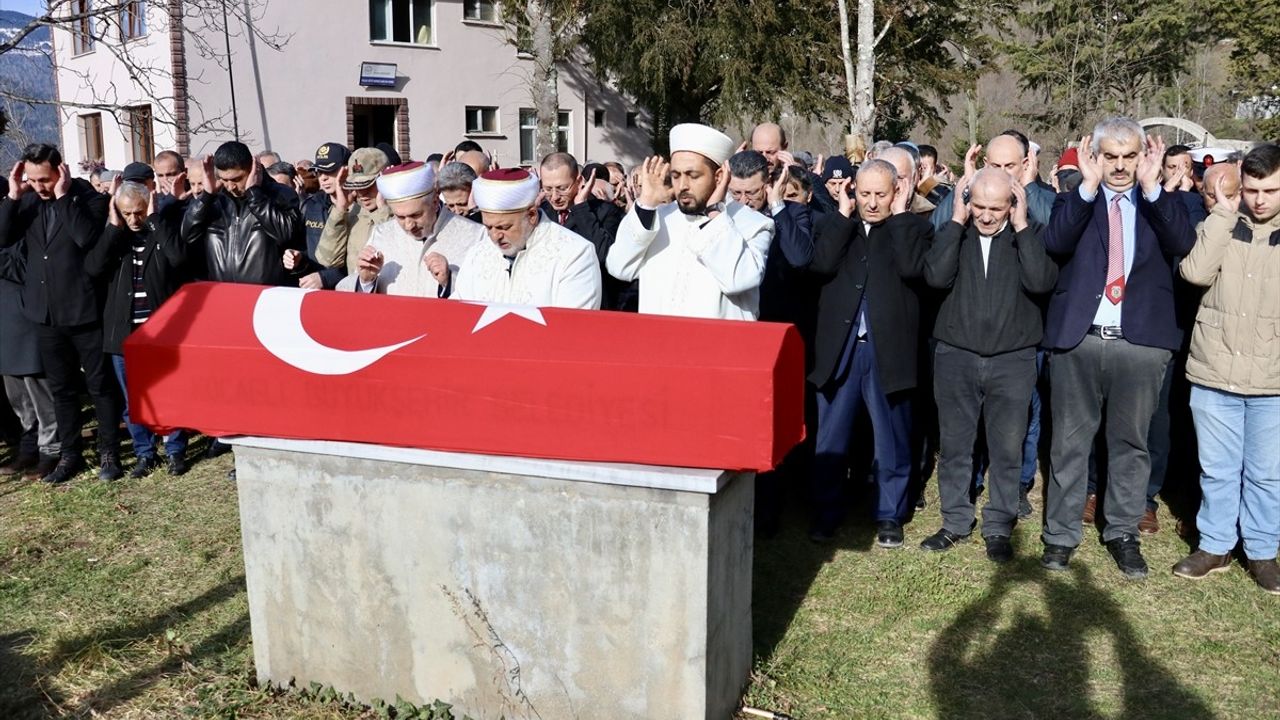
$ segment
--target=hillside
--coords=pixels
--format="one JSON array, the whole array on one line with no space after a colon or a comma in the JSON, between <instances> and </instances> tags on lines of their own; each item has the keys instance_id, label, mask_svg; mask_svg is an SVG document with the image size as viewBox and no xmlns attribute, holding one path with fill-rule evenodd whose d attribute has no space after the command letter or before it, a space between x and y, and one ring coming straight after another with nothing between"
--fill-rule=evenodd
<instances>
[{"instance_id":1,"label":"hillside","mask_svg":"<svg viewBox=\"0 0 1280 720\"><path fill-rule=\"evenodd\" d=\"M0 55L0 108L8 115L9 126L4 136L0 136L0 167L7 168L16 160L22 145L28 142L59 142L57 109L52 105L30 104L13 101L12 97L23 97L51 101L55 96L55 87L50 30L44 26L26 37L20 46ZM10 11L0 11L0 41L9 40L32 20L32 16Z\"/></svg>"}]
</instances>

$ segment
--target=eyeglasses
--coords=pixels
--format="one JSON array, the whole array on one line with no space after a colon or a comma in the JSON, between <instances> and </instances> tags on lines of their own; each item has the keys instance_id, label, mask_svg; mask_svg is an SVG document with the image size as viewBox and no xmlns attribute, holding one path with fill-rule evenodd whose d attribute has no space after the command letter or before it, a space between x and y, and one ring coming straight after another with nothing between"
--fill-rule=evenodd
<instances>
[{"instance_id":1,"label":"eyeglasses","mask_svg":"<svg viewBox=\"0 0 1280 720\"><path fill-rule=\"evenodd\" d=\"M547 195L552 196L569 195L573 190L573 186L562 186L550 187L544 186L543 190Z\"/></svg>"}]
</instances>

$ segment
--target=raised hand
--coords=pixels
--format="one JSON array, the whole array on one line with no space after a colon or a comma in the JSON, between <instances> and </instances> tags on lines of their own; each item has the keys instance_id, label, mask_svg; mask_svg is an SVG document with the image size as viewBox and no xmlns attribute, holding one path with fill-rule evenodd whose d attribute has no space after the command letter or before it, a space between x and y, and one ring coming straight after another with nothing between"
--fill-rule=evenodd
<instances>
[{"instance_id":1,"label":"raised hand","mask_svg":"<svg viewBox=\"0 0 1280 720\"><path fill-rule=\"evenodd\" d=\"M203 171L202 186L206 194L212 195L218 192L218 184L213 155L206 155L201 162Z\"/></svg>"},{"instance_id":2,"label":"raised hand","mask_svg":"<svg viewBox=\"0 0 1280 720\"><path fill-rule=\"evenodd\" d=\"M786 182L789 177L789 171L783 167L776 180L769 189L769 202L770 206L776 206L784 203L784 198Z\"/></svg>"},{"instance_id":3,"label":"raised hand","mask_svg":"<svg viewBox=\"0 0 1280 720\"><path fill-rule=\"evenodd\" d=\"M731 173L727 162L721 166L720 173L720 178L707 203L709 209L724 202L728 192L728 187L731 177Z\"/></svg>"},{"instance_id":4,"label":"raised hand","mask_svg":"<svg viewBox=\"0 0 1280 720\"><path fill-rule=\"evenodd\" d=\"M9 186L8 197L15 201L19 200L24 192L29 189L29 184L24 180L25 162L20 160L13 167L9 176Z\"/></svg>"},{"instance_id":5,"label":"raised hand","mask_svg":"<svg viewBox=\"0 0 1280 720\"><path fill-rule=\"evenodd\" d=\"M786 150L780 150L776 155L780 167L784 170L789 166L798 164L793 154Z\"/></svg>"},{"instance_id":6,"label":"raised hand","mask_svg":"<svg viewBox=\"0 0 1280 720\"><path fill-rule=\"evenodd\" d=\"M384 262L384 256L378 249L370 245L366 245L360 252L357 258L357 272L362 283L371 283L376 279Z\"/></svg>"},{"instance_id":7,"label":"raised hand","mask_svg":"<svg viewBox=\"0 0 1280 720\"><path fill-rule=\"evenodd\" d=\"M1010 220L1015 232L1020 232L1028 227L1028 204L1026 191L1024 186L1014 182L1012 189L1013 199Z\"/></svg>"},{"instance_id":8,"label":"raised hand","mask_svg":"<svg viewBox=\"0 0 1280 720\"><path fill-rule=\"evenodd\" d=\"M590 175L580 185L580 187L574 198L573 203L576 205L586 203L592 195L593 190L596 178L597 172L593 169Z\"/></svg>"},{"instance_id":9,"label":"raised hand","mask_svg":"<svg viewBox=\"0 0 1280 720\"><path fill-rule=\"evenodd\" d=\"M335 189L334 204L339 210L340 214L345 214L350 208L352 204L352 194L342 186L348 175L348 167L344 166L338 169L335 180Z\"/></svg>"},{"instance_id":10,"label":"raised hand","mask_svg":"<svg viewBox=\"0 0 1280 720\"><path fill-rule=\"evenodd\" d=\"M1146 135L1146 151L1139 160L1137 171L1137 178L1145 195L1150 195L1160 188L1160 177L1165 151L1165 144L1162 137L1153 135Z\"/></svg>"},{"instance_id":11,"label":"raised hand","mask_svg":"<svg viewBox=\"0 0 1280 720\"><path fill-rule=\"evenodd\" d=\"M54 195L56 199L60 199L66 195L69 191L71 183L71 174L67 165L64 163L58 166L59 177L54 186ZM113 183L113 196L115 186Z\"/></svg>"},{"instance_id":12,"label":"raised hand","mask_svg":"<svg viewBox=\"0 0 1280 720\"><path fill-rule=\"evenodd\" d=\"M981 144L974 144L966 152L964 160L964 176L971 180L977 171L977 158L983 147Z\"/></svg>"},{"instance_id":13,"label":"raised hand","mask_svg":"<svg viewBox=\"0 0 1280 720\"><path fill-rule=\"evenodd\" d=\"M848 192L853 181L853 178L845 178L837 181L837 189L838 211L847 218L852 218L857 205Z\"/></svg>"},{"instance_id":14,"label":"raised hand","mask_svg":"<svg viewBox=\"0 0 1280 720\"><path fill-rule=\"evenodd\" d=\"M894 196L891 206L892 214L897 215L907 212L915 193L915 188L911 183L911 179L906 177L900 177L896 183Z\"/></svg>"},{"instance_id":15,"label":"raised hand","mask_svg":"<svg viewBox=\"0 0 1280 720\"><path fill-rule=\"evenodd\" d=\"M1187 177L1186 171L1180 168L1175 175L1171 177L1163 183L1164 190L1171 192L1180 189Z\"/></svg>"},{"instance_id":16,"label":"raised hand","mask_svg":"<svg viewBox=\"0 0 1280 720\"><path fill-rule=\"evenodd\" d=\"M1238 212L1241 200L1241 194L1238 192L1234 198L1229 197L1225 190L1226 174L1221 174L1217 178L1214 184L1214 192L1216 203L1224 207L1233 212Z\"/></svg>"},{"instance_id":17,"label":"raised hand","mask_svg":"<svg viewBox=\"0 0 1280 720\"><path fill-rule=\"evenodd\" d=\"M448 261L442 254L435 252L430 252L423 258L423 264L440 286L447 286L450 278L450 270Z\"/></svg>"},{"instance_id":18,"label":"raised hand","mask_svg":"<svg viewBox=\"0 0 1280 720\"><path fill-rule=\"evenodd\" d=\"M260 163L256 162L251 163L251 168L245 186L246 191L250 189L261 185L265 172Z\"/></svg>"},{"instance_id":19,"label":"raised hand","mask_svg":"<svg viewBox=\"0 0 1280 720\"><path fill-rule=\"evenodd\" d=\"M965 195L969 188L973 180L972 176L966 175L960 178L952 191L953 205L952 221L962 226L967 223L970 213L970 207Z\"/></svg>"},{"instance_id":20,"label":"raised hand","mask_svg":"<svg viewBox=\"0 0 1280 720\"><path fill-rule=\"evenodd\" d=\"M1028 152L1028 157L1025 159L1021 181L1022 186L1030 185L1037 180L1039 173L1039 152L1032 147Z\"/></svg>"},{"instance_id":21,"label":"raised hand","mask_svg":"<svg viewBox=\"0 0 1280 720\"><path fill-rule=\"evenodd\" d=\"M1081 188L1086 195L1092 195L1096 193L1102 182L1104 170L1092 146L1092 135L1087 135L1081 138L1080 145L1078 149L1078 166L1082 177Z\"/></svg>"},{"instance_id":22,"label":"raised hand","mask_svg":"<svg viewBox=\"0 0 1280 720\"><path fill-rule=\"evenodd\" d=\"M656 208L664 203L667 193L665 184L670 172L670 164L661 156L651 156L644 161L640 174L641 189L637 202L640 206L648 208Z\"/></svg>"},{"instance_id":23,"label":"raised hand","mask_svg":"<svg viewBox=\"0 0 1280 720\"><path fill-rule=\"evenodd\" d=\"M825 155L819 154L816 159L813 170L813 173L819 176L823 174L825 163Z\"/></svg>"}]
</instances>

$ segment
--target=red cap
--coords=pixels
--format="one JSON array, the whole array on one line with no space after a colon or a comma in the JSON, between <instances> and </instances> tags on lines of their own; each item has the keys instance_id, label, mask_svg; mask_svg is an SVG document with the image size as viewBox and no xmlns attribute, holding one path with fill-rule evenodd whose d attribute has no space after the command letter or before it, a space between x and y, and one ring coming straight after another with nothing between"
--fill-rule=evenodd
<instances>
[{"instance_id":1,"label":"red cap","mask_svg":"<svg viewBox=\"0 0 1280 720\"><path fill-rule=\"evenodd\" d=\"M503 168L488 171L480 176L484 180L504 182L516 182L526 180L532 176L529 172L520 168Z\"/></svg>"},{"instance_id":2,"label":"red cap","mask_svg":"<svg viewBox=\"0 0 1280 720\"><path fill-rule=\"evenodd\" d=\"M1061 155L1057 164L1059 169L1066 167L1079 167L1078 152L1076 148L1067 148Z\"/></svg>"}]
</instances>

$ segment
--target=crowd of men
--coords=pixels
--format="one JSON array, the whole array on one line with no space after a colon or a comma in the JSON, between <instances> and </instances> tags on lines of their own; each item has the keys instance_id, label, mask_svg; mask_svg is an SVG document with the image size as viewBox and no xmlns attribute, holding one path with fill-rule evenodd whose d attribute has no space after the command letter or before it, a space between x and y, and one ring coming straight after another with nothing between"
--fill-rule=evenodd
<instances>
[{"instance_id":1,"label":"crowd of men","mask_svg":"<svg viewBox=\"0 0 1280 720\"><path fill-rule=\"evenodd\" d=\"M927 551L946 551L979 529L974 500L986 489L980 533L991 562L1013 558L1013 527L1033 514L1030 499L1042 437L1048 448L1042 534L1044 568L1064 571L1091 524L1126 577L1146 577L1140 536L1159 530L1154 502L1169 458L1177 383L1187 382L1200 468L1199 547L1172 570L1192 579L1227 569L1240 542L1251 574L1264 590L1280 594L1280 148L1261 144L1238 160L1203 167L1128 119L1114 117L1062 153L1047 183L1040 178L1037 146L1015 130L968 149L961 174L950 174L931 146L888 142L826 161L791 151L779 125L759 124L742 144L704 124L672 127L669 157L653 156L629 171L616 162L582 164L565 152L551 153L534 168L501 169L472 141L420 162L401 159L389 145L351 149L331 141L297 164L229 141L203 159L165 152L109 178L73 179L55 147L32 144L11 171L0 204L0 375L20 424L18 450L3 471L63 484L84 470L81 412L85 390L96 412L99 478L119 479L121 421L133 443L133 477L145 477L166 461L172 475L187 471L187 432L161 437L129 421L122 341L184 283L196 279L328 290L795 324L806 342L810 439L757 483L762 531L776 526L784 486L807 488L815 543L831 541L845 517L859 449L868 449L877 545L898 548L936 453L942 527L919 543Z\"/></svg>"}]
</instances>

